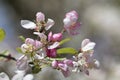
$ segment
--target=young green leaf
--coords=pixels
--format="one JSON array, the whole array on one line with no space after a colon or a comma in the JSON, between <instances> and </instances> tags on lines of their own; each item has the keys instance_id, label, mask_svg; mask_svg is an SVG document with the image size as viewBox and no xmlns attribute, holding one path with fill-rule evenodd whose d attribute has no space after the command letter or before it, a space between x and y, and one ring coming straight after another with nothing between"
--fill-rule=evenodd
<instances>
[{"instance_id":1,"label":"young green leaf","mask_svg":"<svg viewBox=\"0 0 120 80\"><path fill-rule=\"evenodd\" d=\"M57 49L57 54L75 54L79 52L73 48L68 48L70 47L66 48Z\"/></svg>"},{"instance_id":2,"label":"young green leaf","mask_svg":"<svg viewBox=\"0 0 120 80\"><path fill-rule=\"evenodd\" d=\"M25 37L23 36L19 36L20 39L24 42L25 41Z\"/></svg>"},{"instance_id":3,"label":"young green leaf","mask_svg":"<svg viewBox=\"0 0 120 80\"><path fill-rule=\"evenodd\" d=\"M20 47L17 47L16 49L18 52L19 53L23 53Z\"/></svg>"},{"instance_id":4,"label":"young green leaf","mask_svg":"<svg viewBox=\"0 0 120 80\"><path fill-rule=\"evenodd\" d=\"M1 28L0 29L0 41L3 41L5 37L5 35L6 35L4 30Z\"/></svg>"},{"instance_id":5,"label":"young green leaf","mask_svg":"<svg viewBox=\"0 0 120 80\"><path fill-rule=\"evenodd\" d=\"M65 39L61 41L60 40L60 45L65 44L63 43L67 42L71 40L70 38L67 38Z\"/></svg>"}]
</instances>

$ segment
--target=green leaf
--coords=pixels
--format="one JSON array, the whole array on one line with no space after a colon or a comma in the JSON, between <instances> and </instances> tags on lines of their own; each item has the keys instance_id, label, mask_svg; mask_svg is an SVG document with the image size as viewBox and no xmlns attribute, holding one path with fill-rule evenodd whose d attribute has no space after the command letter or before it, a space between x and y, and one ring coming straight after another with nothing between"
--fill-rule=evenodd
<instances>
[{"instance_id":1,"label":"green leaf","mask_svg":"<svg viewBox=\"0 0 120 80\"><path fill-rule=\"evenodd\" d=\"M17 47L16 49L19 53L23 53L20 47Z\"/></svg>"},{"instance_id":2,"label":"green leaf","mask_svg":"<svg viewBox=\"0 0 120 80\"><path fill-rule=\"evenodd\" d=\"M70 47L66 48L57 49L57 54L75 54L79 52L73 48L68 48Z\"/></svg>"},{"instance_id":3,"label":"green leaf","mask_svg":"<svg viewBox=\"0 0 120 80\"><path fill-rule=\"evenodd\" d=\"M61 41L60 40L60 45L65 44L63 43L67 42L71 40L70 38L67 38L65 39Z\"/></svg>"},{"instance_id":4,"label":"green leaf","mask_svg":"<svg viewBox=\"0 0 120 80\"><path fill-rule=\"evenodd\" d=\"M25 41L25 37L23 36L19 36L20 39L24 42Z\"/></svg>"},{"instance_id":5,"label":"green leaf","mask_svg":"<svg viewBox=\"0 0 120 80\"><path fill-rule=\"evenodd\" d=\"M3 41L5 37L6 33L5 32L1 27L0 30L0 41Z\"/></svg>"}]
</instances>

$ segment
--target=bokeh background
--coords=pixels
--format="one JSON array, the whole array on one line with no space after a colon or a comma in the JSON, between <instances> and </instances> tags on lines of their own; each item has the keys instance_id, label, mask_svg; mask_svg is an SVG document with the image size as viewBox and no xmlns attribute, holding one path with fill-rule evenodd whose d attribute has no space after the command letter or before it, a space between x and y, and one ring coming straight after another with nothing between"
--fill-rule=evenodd
<instances>
[{"instance_id":1,"label":"bokeh background","mask_svg":"<svg viewBox=\"0 0 120 80\"><path fill-rule=\"evenodd\" d=\"M101 65L99 70L91 70L89 76L87 76L82 73L75 75L77 74L72 74L70 77L66 78L63 77L62 74L49 68L45 69L43 69L43 71L37 75L35 80L120 80L120 0L0 0L0 27L2 27L6 32L6 36L5 40L1 43L0 44L0 52L5 51L3 50L8 50L11 52L12 56L18 57L21 55L16 52L16 47L17 47L21 46L22 42L19 40L18 36L23 35L26 37L33 37L32 32L31 30L27 30L22 28L20 24L20 20L23 19L34 20L35 18L35 14L40 11L46 14L46 18L51 18L55 20L56 22L54 26L51 30L54 32L58 32L62 29L63 25L63 21L62 21L64 17L66 12L73 10L76 10L79 14L79 19L82 23L81 29L80 30L80 34L72 38L75 38L71 40L71 42L66 43L65 46L69 46L73 47L77 49L81 46L81 43L84 38L89 38L97 44L95 48L95 55L94 53L95 58L99 60ZM14 71L16 70L15 63L14 61L6 62L0 61L0 72L5 72L11 77L15 74Z\"/></svg>"}]
</instances>

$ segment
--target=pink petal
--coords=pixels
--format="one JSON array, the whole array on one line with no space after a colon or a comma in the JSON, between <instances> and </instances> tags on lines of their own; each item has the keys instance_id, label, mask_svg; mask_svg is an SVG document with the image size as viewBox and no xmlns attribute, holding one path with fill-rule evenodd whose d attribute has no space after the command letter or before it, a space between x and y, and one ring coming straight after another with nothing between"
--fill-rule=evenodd
<instances>
[{"instance_id":1,"label":"pink petal","mask_svg":"<svg viewBox=\"0 0 120 80\"><path fill-rule=\"evenodd\" d=\"M72 24L72 20L71 22L70 18L66 18L63 20L64 26L65 29L70 27Z\"/></svg>"},{"instance_id":2,"label":"pink petal","mask_svg":"<svg viewBox=\"0 0 120 80\"><path fill-rule=\"evenodd\" d=\"M51 31L48 35L48 41L50 41L54 38L52 38L52 33Z\"/></svg>"},{"instance_id":3,"label":"pink petal","mask_svg":"<svg viewBox=\"0 0 120 80\"><path fill-rule=\"evenodd\" d=\"M39 41L35 40L34 43L35 48L37 49L42 47L42 43Z\"/></svg>"},{"instance_id":4,"label":"pink petal","mask_svg":"<svg viewBox=\"0 0 120 80\"><path fill-rule=\"evenodd\" d=\"M37 12L36 17L36 21L39 22L46 20L45 19L45 15L41 12Z\"/></svg>"},{"instance_id":5,"label":"pink petal","mask_svg":"<svg viewBox=\"0 0 120 80\"><path fill-rule=\"evenodd\" d=\"M74 11L71 11L67 13L66 14L66 18L71 18L69 19L73 22L76 22L78 18L78 13L77 12L73 10Z\"/></svg>"},{"instance_id":6,"label":"pink petal","mask_svg":"<svg viewBox=\"0 0 120 80\"><path fill-rule=\"evenodd\" d=\"M55 23L54 20L50 19L49 18L46 24L45 30L49 30Z\"/></svg>"},{"instance_id":7,"label":"pink petal","mask_svg":"<svg viewBox=\"0 0 120 80\"><path fill-rule=\"evenodd\" d=\"M58 64L56 60L55 60L53 61L52 62L52 66L53 68L57 68Z\"/></svg>"},{"instance_id":8,"label":"pink petal","mask_svg":"<svg viewBox=\"0 0 120 80\"><path fill-rule=\"evenodd\" d=\"M36 28L36 24L34 22L27 20L21 20L21 24L23 28L28 29L35 29Z\"/></svg>"},{"instance_id":9,"label":"pink petal","mask_svg":"<svg viewBox=\"0 0 120 80\"><path fill-rule=\"evenodd\" d=\"M64 60L64 63L68 65L69 66L73 67L73 61L68 59Z\"/></svg>"},{"instance_id":10,"label":"pink petal","mask_svg":"<svg viewBox=\"0 0 120 80\"><path fill-rule=\"evenodd\" d=\"M81 44L81 47L83 47L89 43L91 41L88 39L84 39Z\"/></svg>"},{"instance_id":11,"label":"pink petal","mask_svg":"<svg viewBox=\"0 0 120 80\"><path fill-rule=\"evenodd\" d=\"M68 66L65 64L59 63L58 65L61 70L66 71L68 70Z\"/></svg>"},{"instance_id":12,"label":"pink petal","mask_svg":"<svg viewBox=\"0 0 120 80\"><path fill-rule=\"evenodd\" d=\"M58 34L53 34L53 41L60 41L62 38L62 33L56 33Z\"/></svg>"},{"instance_id":13,"label":"pink petal","mask_svg":"<svg viewBox=\"0 0 120 80\"><path fill-rule=\"evenodd\" d=\"M23 70L27 69L28 65L27 60L29 59L24 55L20 57L17 61L17 67L19 70Z\"/></svg>"},{"instance_id":14,"label":"pink petal","mask_svg":"<svg viewBox=\"0 0 120 80\"><path fill-rule=\"evenodd\" d=\"M41 39L46 40L47 38L47 36L43 33L35 32L32 34L38 35Z\"/></svg>"},{"instance_id":15,"label":"pink petal","mask_svg":"<svg viewBox=\"0 0 120 80\"><path fill-rule=\"evenodd\" d=\"M58 42L54 42L52 45L48 46L48 49L53 49L58 47L60 43Z\"/></svg>"},{"instance_id":16,"label":"pink petal","mask_svg":"<svg viewBox=\"0 0 120 80\"><path fill-rule=\"evenodd\" d=\"M82 48L82 51L86 51L94 49L94 48L96 44L97 43L91 42L90 41L87 45Z\"/></svg>"},{"instance_id":17,"label":"pink petal","mask_svg":"<svg viewBox=\"0 0 120 80\"><path fill-rule=\"evenodd\" d=\"M26 38L25 43L26 44L34 44L34 40L30 38Z\"/></svg>"}]
</instances>

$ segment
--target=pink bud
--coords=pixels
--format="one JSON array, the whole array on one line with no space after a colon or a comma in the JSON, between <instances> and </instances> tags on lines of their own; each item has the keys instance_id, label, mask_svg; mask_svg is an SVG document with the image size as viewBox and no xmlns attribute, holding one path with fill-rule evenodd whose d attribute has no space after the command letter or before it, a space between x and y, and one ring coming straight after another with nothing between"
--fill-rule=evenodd
<instances>
[{"instance_id":1,"label":"pink bud","mask_svg":"<svg viewBox=\"0 0 120 80\"><path fill-rule=\"evenodd\" d=\"M53 34L53 41L60 41L62 38L62 33L56 33L58 34Z\"/></svg>"},{"instance_id":2,"label":"pink bud","mask_svg":"<svg viewBox=\"0 0 120 80\"><path fill-rule=\"evenodd\" d=\"M57 56L56 51L56 49L47 49L47 56L50 57L56 57Z\"/></svg>"},{"instance_id":3,"label":"pink bud","mask_svg":"<svg viewBox=\"0 0 120 80\"><path fill-rule=\"evenodd\" d=\"M53 68L57 68L58 64L56 60L55 59L52 63L52 66Z\"/></svg>"},{"instance_id":4,"label":"pink bud","mask_svg":"<svg viewBox=\"0 0 120 80\"><path fill-rule=\"evenodd\" d=\"M46 20L45 19L45 15L41 12L37 12L36 17L36 21L39 22Z\"/></svg>"}]
</instances>

